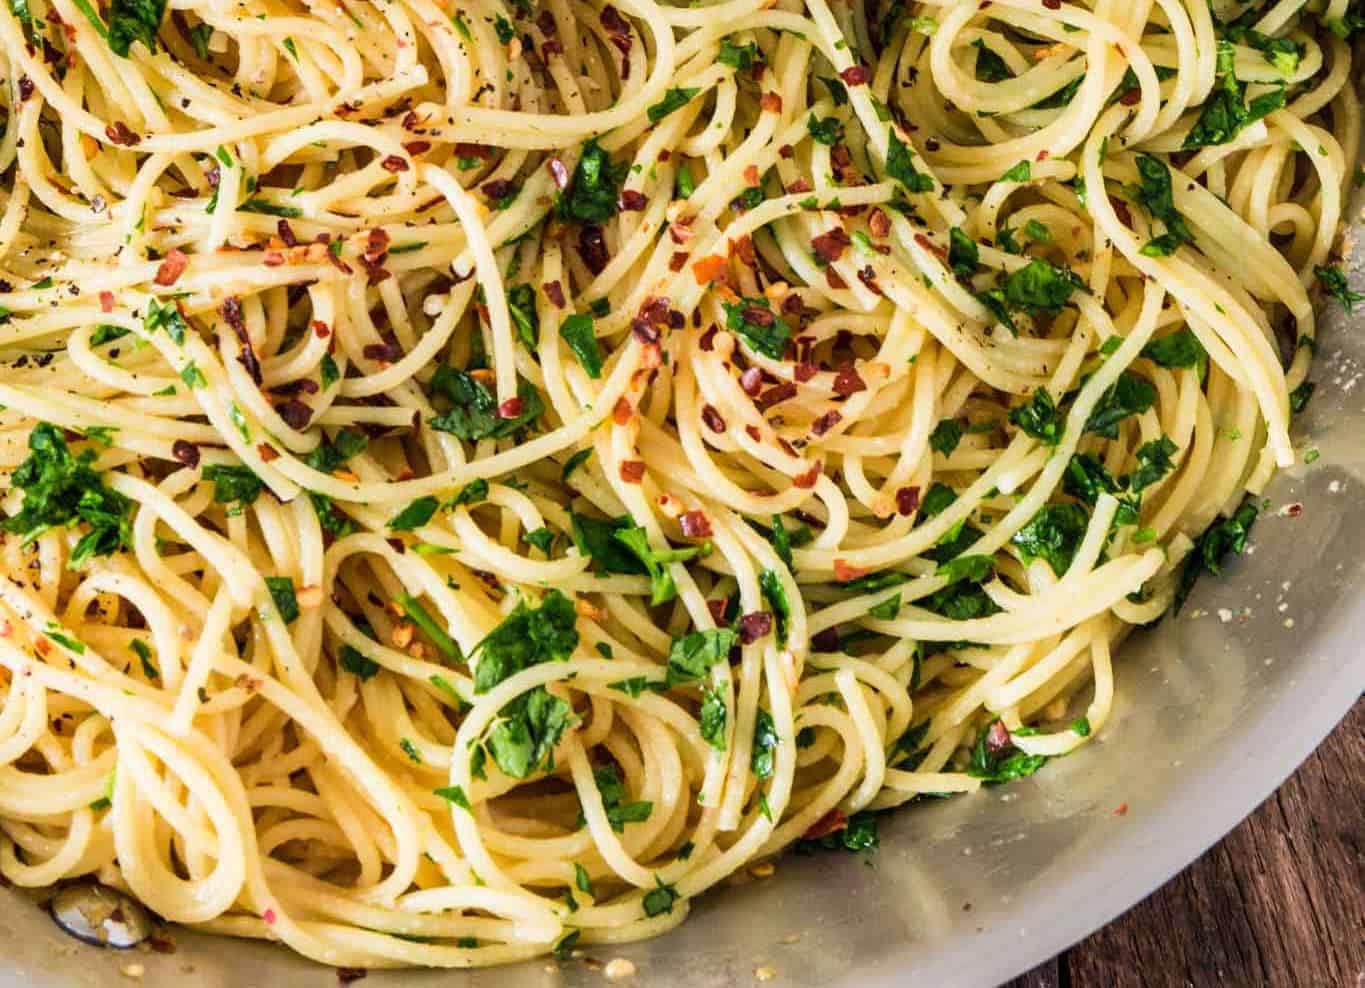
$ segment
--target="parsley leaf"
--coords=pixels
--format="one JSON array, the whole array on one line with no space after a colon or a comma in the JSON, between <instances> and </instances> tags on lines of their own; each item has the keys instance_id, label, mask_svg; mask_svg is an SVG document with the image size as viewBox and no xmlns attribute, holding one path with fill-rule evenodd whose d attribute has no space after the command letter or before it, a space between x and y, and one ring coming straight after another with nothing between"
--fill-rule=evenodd
<instances>
[{"instance_id":1,"label":"parsley leaf","mask_svg":"<svg viewBox=\"0 0 1365 988\"><path fill-rule=\"evenodd\" d=\"M888 150L886 160L886 174L899 182L911 193L931 192L934 188L934 179L929 175L921 173L913 166L914 152L903 142L898 137L894 129L888 132Z\"/></svg>"},{"instance_id":2,"label":"parsley leaf","mask_svg":"<svg viewBox=\"0 0 1365 988\"><path fill-rule=\"evenodd\" d=\"M601 224L617 215L619 193L629 168L627 164L614 165L608 152L599 146L595 139L590 139L585 144L568 186L558 201L556 209L559 218L585 224Z\"/></svg>"},{"instance_id":3,"label":"parsley leaf","mask_svg":"<svg viewBox=\"0 0 1365 988\"><path fill-rule=\"evenodd\" d=\"M989 783L997 784L1032 775L1047 762L1047 756L1029 755L1015 748L1009 733L1004 727L1003 723L998 719L983 727L975 743L967 770L968 774Z\"/></svg>"},{"instance_id":4,"label":"parsley leaf","mask_svg":"<svg viewBox=\"0 0 1365 988\"><path fill-rule=\"evenodd\" d=\"M671 685L689 682L703 678L716 663L728 658L729 652L738 643L738 634L730 628L717 628L689 632L672 641L668 657L667 672L667 681Z\"/></svg>"},{"instance_id":5,"label":"parsley leaf","mask_svg":"<svg viewBox=\"0 0 1365 988\"><path fill-rule=\"evenodd\" d=\"M757 44L751 42L743 45L736 45L725 38L721 43L717 58L720 63L731 67L739 71L747 71L753 68L756 62L761 61Z\"/></svg>"},{"instance_id":6,"label":"parsley leaf","mask_svg":"<svg viewBox=\"0 0 1365 988\"><path fill-rule=\"evenodd\" d=\"M945 456L951 456L960 443L963 433L962 425L956 420L951 418L941 420L936 426L931 435L929 441L931 449L941 453Z\"/></svg>"},{"instance_id":7,"label":"parsley leaf","mask_svg":"<svg viewBox=\"0 0 1365 988\"><path fill-rule=\"evenodd\" d=\"M950 244L948 258L949 268L961 279L970 278L976 271L979 265L979 248L977 243L959 227L953 227L950 231Z\"/></svg>"},{"instance_id":8,"label":"parsley leaf","mask_svg":"<svg viewBox=\"0 0 1365 988\"><path fill-rule=\"evenodd\" d=\"M1105 392L1086 421L1084 431L1095 433L1109 439L1117 439L1117 424L1132 415L1147 411L1154 405L1157 395L1153 385L1136 373L1125 370L1114 384Z\"/></svg>"},{"instance_id":9,"label":"parsley leaf","mask_svg":"<svg viewBox=\"0 0 1365 988\"><path fill-rule=\"evenodd\" d=\"M452 405L449 410L428 420L432 429L453 434L462 439L505 438L528 426L544 412L544 406L539 391L524 379L518 379L518 397L522 403L519 413L510 418L499 418L497 399L478 380L464 371L442 365L431 378L431 393L445 397Z\"/></svg>"},{"instance_id":10,"label":"parsley leaf","mask_svg":"<svg viewBox=\"0 0 1365 988\"><path fill-rule=\"evenodd\" d=\"M1354 303L1365 300L1365 294L1353 291L1349 287L1345 273L1340 266L1316 266L1314 271L1317 278L1329 295L1337 300L1348 313L1352 311Z\"/></svg>"},{"instance_id":11,"label":"parsley leaf","mask_svg":"<svg viewBox=\"0 0 1365 988\"><path fill-rule=\"evenodd\" d=\"M1179 613L1200 575L1204 572L1217 575L1226 556L1230 553L1240 554L1244 550L1250 530L1259 513L1254 500L1248 499L1228 518L1216 521L1200 536L1183 565L1174 598L1173 612Z\"/></svg>"},{"instance_id":12,"label":"parsley leaf","mask_svg":"<svg viewBox=\"0 0 1365 988\"><path fill-rule=\"evenodd\" d=\"M34 427L28 441L29 455L11 475L12 485L25 491L20 511L0 524L5 531L21 534L25 545L52 528L85 523L91 528L76 544L67 566L75 568L91 557L109 555L131 547L131 500L102 484L101 475L91 467L97 455L90 448L73 457L59 427L43 422Z\"/></svg>"},{"instance_id":13,"label":"parsley leaf","mask_svg":"<svg viewBox=\"0 0 1365 988\"><path fill-rule=\"evenodd\" d=\"M808 130L813 140L827 146L834 146L842 140L844 135L843 126L836 117L828 117L819 119L811 112L807 124Z\"/></svg>"},{"instance_id":14,"label":"parsley leaf","mask_svg":"<svg viewBox=\"0 0 1365 988\"><path fill-rule=\"evenodd\" d=\"M1136 454L1138 465L1129 478L1129 485L1134 492L1139 492L1157 482L1173 469L1174 465L1171 457L1177 450L1177 445L1164 434L1158 439L1150 441L1139 447Z\"/></svg>"},{"instance_id":15,"label":"parsley leaf","mask_svg":"<svg viewBox=\"0 0 1365 988\"><path fill-rule=\"evenodd\" d=\"M1062 436L1065 423L1057 408L1051 395L1044 387L1039 387L1034 392L1029 402L1018 406L1011 410L1008 417L1010 422L1020 428L1025 434L1048 445L1057 445Z\"/></svg>"},{"instance_id":16,"label":"parsley leaf","mask_svg":"<svg viewBox=\"0 0 1365 988\"><path fill-rule=\"evenodd\" d=\"M1056 310L1063 306L1076 288L1084 288L1080 280L1071 270L1060 268L1041 258L1034 258L1025 266L1009 274L1004 281L1004 300L1011 306L1029 311L1046 310Z\"/></svg>"},{"instance_id":17,"label":"parsley leaf","mask_svg":"<svg viewBox=\"0 0 1365 988\"><path fill-rule=\"evenodd\" d=\"M647 108L647 115L651 124L657 124L663 119L685 105L701 91L693 87L682 87L680 88L669 88L666 92L663 100Z\"/></svg>"},{"instance_id":18,"label":"parsley leaf","mask_svg":"<svg viewBox=\"0 0 1365 988\"><path fill-rule=\"evenodd\" d=\"M568 345L589 377L595 380L601 378L603 363L603 356L595 332L593 321L588 315L574 314L567 317L560 326L560 335Z\"/></svg>"},{"instance_id":19,"label":"parsley leaf","mask_svg":"<svg viewBox=\"0 0 1365 988\"><path fill-rule=\"evenodd\" d=\"M1286 94L1284 86L1244 104L1245 85L1237 81L1234 67L1235 55L1233 46L1227 40L1218 40L1217 69L1221 82L1205 102L1199 117L1184 139L1182 147L1188 149L1228 143L1244 128L1286 105Z\"/></svg>"},{"instance_id":20,"label":"parsley leaf","mask_svg":"<svg viewBox=\"0 0 1365 988\"><path fill-rule=\"evenodd\" d=\"M1014 74L1002 57L985 45L979 37L971 43L977 50L974 70L977 80L990 83L1000 82L1013 78Z\"/></svg>"},{"instance_id":21,"label":"parsley leaf","mask_svg":"<svg viewBox=\"0 0 1365 988\"><path fill-rule=\"evenodd\" d=\"M1026 562L1040 558L1046 561L1058 576L1064 575L1071 563L1087 528L1090 514L1081 506L1076 504L1049 504L1043 508L1010 539L1018 549Z\"/></svg>"},{"instance_id":22,"label":"parsley leaf","mask_svg":"<svg viewBox=\"0 0 1365 988\"><path fill-rule=\"evenodd\" d=\"M1142 348L1140 355L1165 368L1191 367L1201 366L1208 356L1197 336L1190 329L1186 328L1177 332L1151 341Z\"/></svg>"},{"instance_id":23,"label":"parsley leaf","mask_svg":"<svg viewBox=\"0 0 1365 988\"><path fill-rule=\"evenodd\" d=\"M166 9L166 0L112 0L109 10L109 22L107 39L109 48L116 54L127 59L132 42L140 41L154 54L157 50L157 34Z\"/></svg>"},{"instance_id":24,"label":"parsley leaf","mask_svg":"<svg viewBox=\"0 0 1365 988\"><path fill-rule=\"evenodd\" d=\"M773 310L769 299L761 297L743 297L739 303L722 302L726 315L726 328L737 334L755 351L775 360L782 360L791 331L790 326Z\"/></svg>"},{"instance_id":25,"label":"parsley leaf","mask_svg":"<svg viewBox=\"0 0 1365 988\"><path fill-rule=\"evenodd\" d=\"M395 531L410 531L426 525L434 515L439 506L439 502L436 497L428 495L415 500L403 509L386 524L388 528Z\"/></svg>"},{"instance_id":26,"label":"parsley leaf","mask_svg":"<svg viewBox=\"0 0 1365 988\"><path fill-rule=\"evenodd\" d=\"M774 769L775 750L780 741L771 714L760 706L756 711L753 742L751 753L751 770L760 781L771 777Z\"/></svg>"},{"instance_id":27,"label":"parsley leaf","mask_svg":"<svg viewBox=\"0 0 1365 988\"><path fill-rule=\"evenodd\" d=\"M726 750L725 736L728 713L725 701L720 692L704 687L703 698L699 714L699 727L701 735L714 750L721 752Z\"/></svg>"},{"instance_id":28,"label":"parsley leaf","mask_svg":"<svg viewBox=\"0 0 1365 988\"><path fill-rule=\"evenodd\" d=\"M300 616L300 610L292 578L286 577L266 576L265 580L272 600L282 619L286 624L290 624Z\"/></svg>"}]
</instances>

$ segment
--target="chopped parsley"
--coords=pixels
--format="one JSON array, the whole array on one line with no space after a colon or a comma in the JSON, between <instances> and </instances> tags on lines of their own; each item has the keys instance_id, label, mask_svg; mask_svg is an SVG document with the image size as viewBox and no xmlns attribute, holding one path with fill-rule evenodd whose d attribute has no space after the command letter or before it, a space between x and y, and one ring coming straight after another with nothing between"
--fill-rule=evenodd
<instances>
[{"instance_id":1,"label":"chopped parsley","mask_svg":"<svg viewBox=\"0 0 1365 988\"><path fill-rule=\"evenodd\" d=\"M740 336L754 350L774 360L779 360L783 358L791 332L790 326L773 310L769 299L761 297L743 297L739 303L722 302L726 317L726 328Z\"/></svg>"},{"instance_id":2,"label":"chopped parsley","mask_svg":"<svg viewBox=\"0 0 1365 988\"><path fill-rule=\"evenodd\" d=\"M595 380L601 378L603 363L603 356L596 335L592 318L583 314L574 314L567 317L559 328L560 335L568 345L589 377Z\"/></svg>"}]
</instances>

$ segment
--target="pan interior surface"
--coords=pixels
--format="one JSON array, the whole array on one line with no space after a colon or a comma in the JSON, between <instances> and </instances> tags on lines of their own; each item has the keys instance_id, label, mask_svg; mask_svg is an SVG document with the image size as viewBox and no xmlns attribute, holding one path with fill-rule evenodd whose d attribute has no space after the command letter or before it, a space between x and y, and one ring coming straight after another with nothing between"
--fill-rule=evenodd
<instances>
[{"instance_id":1,"label":"pan interior surface","mask_svg":"<svg viewBox=\"0 0 1365 988\"><path fill-rule=\"evenodd\" d=\"M1365 368L1360 326L1337 312L1329 314L1315 375L1319 393L1300 423L1296 446L1320 451L1313 463L1281 473L1272 484L1247 554L1228 565L1221 580L1204 580L1179 618L1130 636L1117 657L1115 715L1093 746L1051 763L1034 777L972 795L911 805L884 818L875 855L784 856L771 878L738 880L699 901L688 922L663 937L630 945L594 947L585 957L558 963L542 960L477 972L369 972L366 987L461 985L507 988L602 983L601 963L623 956L653 985L717 986L754 983L757 970L784 985L891 985L910 977L927 984L990 985L1026 970L1128 909L1220 838L1276 788L1343 717L1365 684L1365 606L1356 590L1365 569L1365 527L1353 521L1365 478L1365 407L1353 388ZM128 984L128 970L142 968L141 985L195 988L337 984L337 973L269 945L175 931L175 954L99 950L66 938L31 900L8 891L0 987L48 988Z\"/></svg>"}]
</instances>

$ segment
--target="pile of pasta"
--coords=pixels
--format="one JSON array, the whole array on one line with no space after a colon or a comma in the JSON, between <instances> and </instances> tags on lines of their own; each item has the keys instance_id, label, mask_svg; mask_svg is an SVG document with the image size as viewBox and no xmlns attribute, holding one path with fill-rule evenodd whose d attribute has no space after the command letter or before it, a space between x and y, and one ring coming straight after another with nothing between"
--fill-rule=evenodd
<instances>
[{"instance_id":1,"label":"pile of pasta","mask_svg":"<svg viewBox=\"0 0 1365 988\"><path fill-rule=\"evenodd\" d=\"M134 896L164 919L236 936L276 939L320 962L349 967L486 965L652 936L684 920L693 897L786 846L872 847L878 810L1030 775L1103 729L1114 693L1113 651L1130 628L1156 621L1245 543L1260 489L1295 458L1289 420L1311 395L1315 287L1355 300L1331 254L1360 132L1349 39L1363 18L1343 0L998 0L979 2L444 0L12 0L0 13L3 125L0 147L0 514L0 874L34 888L86 876Z\"/></svg>"}]
</instances>

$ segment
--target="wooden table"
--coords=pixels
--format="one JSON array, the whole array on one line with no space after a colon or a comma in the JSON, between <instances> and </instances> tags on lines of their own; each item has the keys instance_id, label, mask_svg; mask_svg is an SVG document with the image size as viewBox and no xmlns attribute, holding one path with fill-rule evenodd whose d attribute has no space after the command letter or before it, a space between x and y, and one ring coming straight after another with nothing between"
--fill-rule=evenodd
<instances>
[{"instance_id":1,"label":"wooden table","mask_svg":"<svg viewBox=\"0 0 1365 988\"><path fill-rule=\"evenodd\" d=\"M1290 779L1247 820L1190 867L1132 910L1059 956L1007 985L1013 988L1365 988L1365 703L1362 699L1331 736Z\"/></svg>"}]
</instances>

